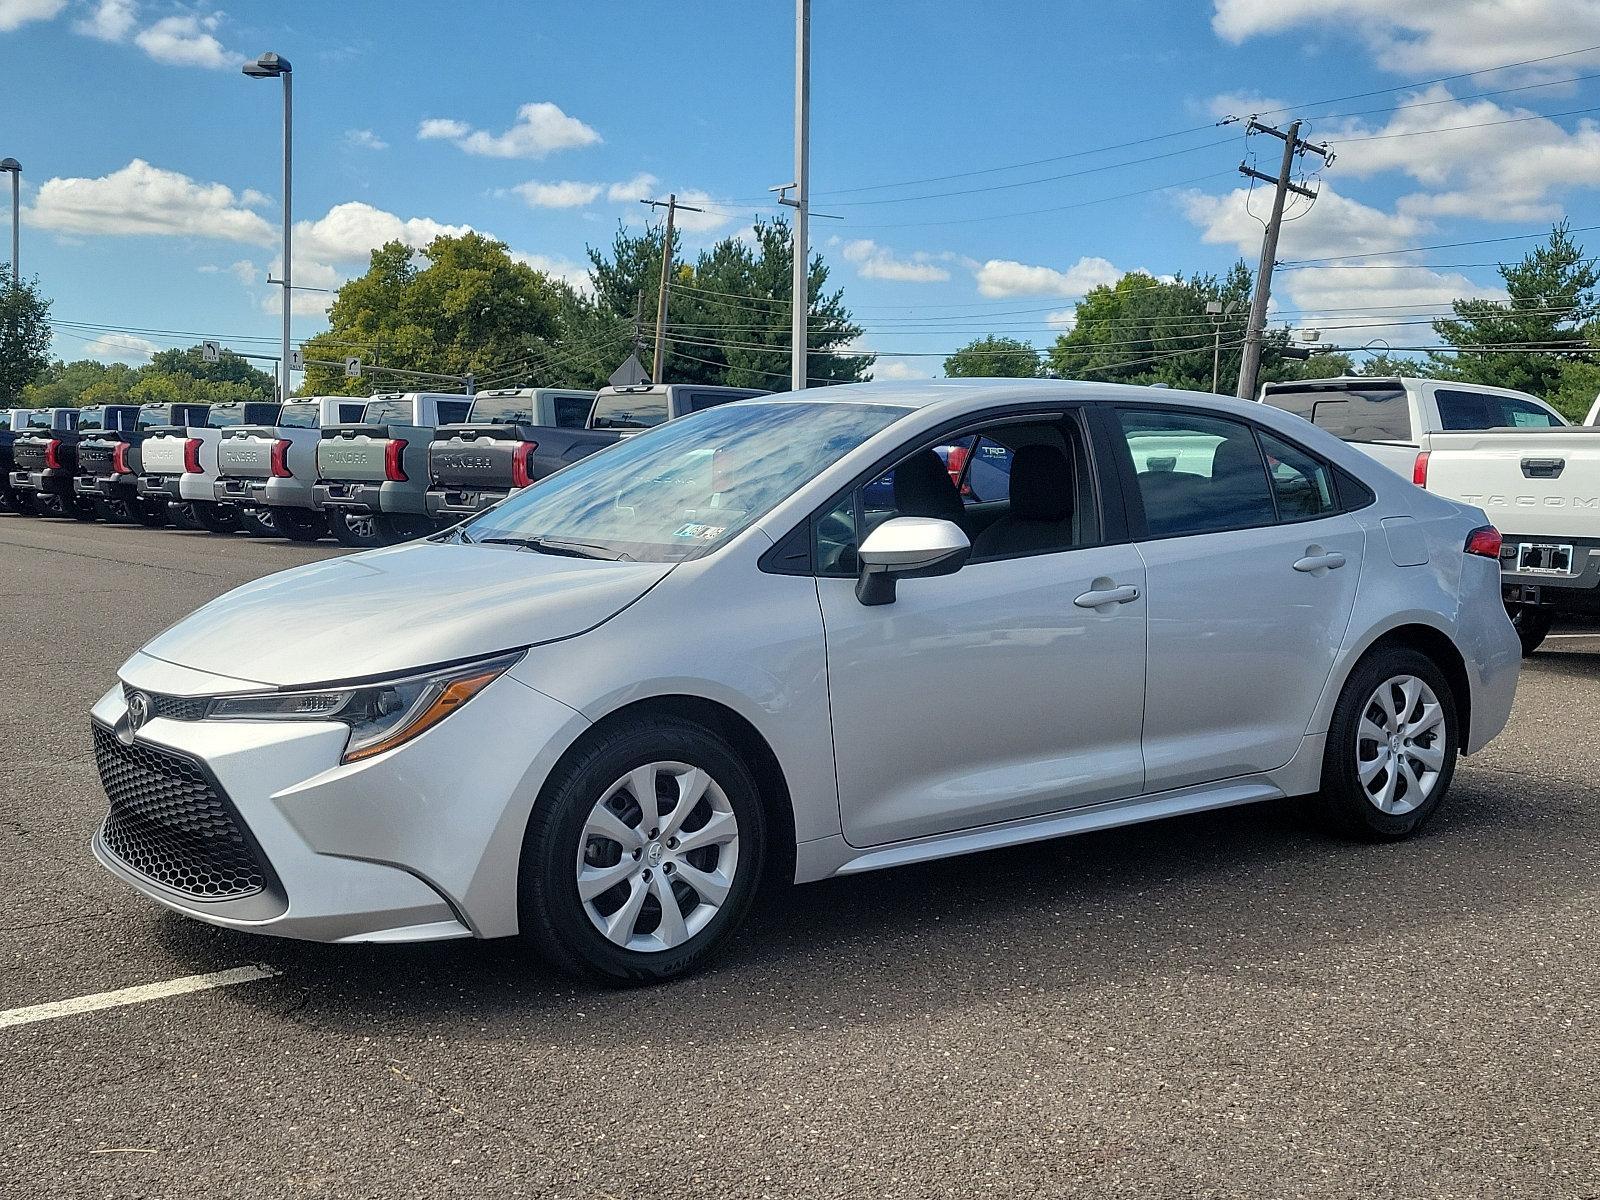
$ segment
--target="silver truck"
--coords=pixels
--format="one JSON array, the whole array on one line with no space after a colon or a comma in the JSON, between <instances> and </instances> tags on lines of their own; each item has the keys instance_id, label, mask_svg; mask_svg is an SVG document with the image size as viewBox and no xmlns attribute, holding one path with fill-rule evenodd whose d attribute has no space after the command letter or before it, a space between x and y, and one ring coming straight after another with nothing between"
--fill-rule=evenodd
<instances>
[{"instance_id":1,"label":"silver truck","mask_svg":"<svg viewBox=\"0 0 1600 1200\"><path fill-rule=\"evenodd\" d=\"M532 482L531 459L537 450L540 428L585 429L596 397L595 391L544 388L498 389L478 393L465 423L438 426L427 452L431 485L427 493L427 512L434 521L449 522L477 513Z\"/></svg>"},{"instance_id":2,"label":"silver truck","mask_svg":"<svg viewBox=\"0 0 1600 1200\"><path fill-rule=\"evenodd\" d=\"M144 440L138 494L142 500L167 500L176 524L217 533L236 532L246 525L241 511L236 505L217 502L214 487L218 474L218 450L223 429L246 425L273 425L280 406L275 402L249 401L210 405L203 424L171 427Z\"/></svg>"},{"instance_id":3,"label":"silver truck","mask_svg":"<svg viewBox=\"0 0 1600 1200\"><path fill-rule=\"evenodd\" d=\"M311 543L330 534L329 514L317 508L312 494L317 478L316 454L323 427L361 421L366 404L364 397L324 396L296 399L282 406L274 425L243 425L223 430L218 449L218 477L213 487L216 501L237 506L255 522L257 532ZM332 515L343 524L342 513Z\"/></svg>"},{"instance_id":4,"label":"silver truck","mask_svg":"<svg viewBox=\"0 0 1600 1200\"><path fill-rule=\"evenodd\" d=\"M348 545L390 544L430 533L435 528L427 513L426 496L429 485L427 454L436 426L464 421L470 412L472 397L459 394L429 393L392 393L370 397L361 421L323 427L316 453L317 481L312 492L315 507L329 514L334 535Z\"/></svg>"}]
</instances>

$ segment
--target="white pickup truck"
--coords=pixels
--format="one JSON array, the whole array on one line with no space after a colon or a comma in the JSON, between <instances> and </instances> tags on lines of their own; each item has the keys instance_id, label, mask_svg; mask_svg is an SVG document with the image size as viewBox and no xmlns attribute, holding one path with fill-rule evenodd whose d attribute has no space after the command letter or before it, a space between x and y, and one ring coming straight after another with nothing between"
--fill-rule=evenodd
<instances>
[{"instance_id":1,"label":"white pickup truck","mask_svg":"<svg viewBox=\"0 0 1600 1200\"><path fill-rule=\"evenodd\" d=\"M1527 654L1536 649L1562 614L1600 614L1600 429L1571 425L1548 404L1529 394L1480 385L1430 379L1345 377L1265 384L1260 397L1263 402L1299 414L1348 441L1425 489L1482 509L1502 533L1501 563L1506 603Z\"/></svg>"},{"instance_id":2,"label":"white pickup truck","mask_svg":"<svg viewBox=\"0 0 1600 1200\"><path fill-rule=\"evenodd\" d=\"M223 430L218 449L218 477L214 485L216 501L231 504L256 516L263 525L262 531L302 542L313 542L331 533L328 516L314 507L313 490L317 477L316 454L323 426L361 421L367 400L361 397L323 396L292 400L281 407L274 425L242 425Z\"/></svg>"}]
</instances>

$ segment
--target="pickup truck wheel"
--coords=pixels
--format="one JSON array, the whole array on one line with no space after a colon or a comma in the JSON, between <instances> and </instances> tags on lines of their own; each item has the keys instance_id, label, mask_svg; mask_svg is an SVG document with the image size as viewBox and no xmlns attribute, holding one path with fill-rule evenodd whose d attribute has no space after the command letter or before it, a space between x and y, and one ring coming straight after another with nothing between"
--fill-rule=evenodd
<instances>
[{"instance_id":1,"label":"pickup truck wheel","mask_svg":"<svg viewBox=\"0 0 1600 1200\"><path fill-rule=\"evenodd\" d=\"M271 510L278 534L296 542L311 543L329 535L329 524L324 515L315 511L283 508Z\"/></svg>"},{"instance_id":2,"label":"pickup truck wheel","mask_svg":"<svg viewBox=\"0 0 1600 1200\"><path fill-rule=\"evenodd\" d=\"M556 770L533 811L522 852L519 904L521 933L547 961L565 972L616 987L648 984L681 975L705 963L737 928L751 905L763 867L766 816L752 775L742 759L719 738L691 721L656 715L619 724L603 732Z\"/></svg>"},{"instance_id":3,"label":"pickup truck wheel","mask_svg":"<svg viewBox=\"0 0 1600 1200\"><path fill-rule=\"evenodd\" d=\"M239 510L235 507L218 504L214 502L193 502L190 506L194 520L200 528L212 533L229 534L236 532L240 529L241 521Z\"/></svg>"},{"instance_id":4,"label":"pickup truck wheel","mask_svg":"<svg viewBox=\"0 0 1600 1200\"><path fill-rule=\"evenodd\" d=\"M1555 614L1553 609L1522 605L1512 611L1511 619L1520 641L1524 657L1531 656L1545 640L1554 624Z\"/></svg>"},{"instance_id":5,"label":"pickup truck wheel","mask_svg":"<svg viewBox=\"0 0 1600 1200\"><path fill-rule=\"evenodd\" d=\"M96 521L101 516L98 503L94 500L75 497L62 497L64 514L80 522L89 523Z\"/></svg>"},{"instance_id":6,"label":"pickup truck wheel","mask_svg":"<svg viewBox=\"0 0 1600 1200\"><path fill-rule=\"evenodd\" d=\"M1360 662L1346 683L1332 717L1325 749L1320 806L1325 820L1339 832L1369 840L1398 840L1417 833L1438 809L1451 783L1458 753L1458 724L1455 698L1448 680L1431 659L1416 650L1396 648L1379 651Z\"/></svg>"},{"instance_id":7,"label":"pickup truck wheel","mask_svg":"<svg viewBox=\"0 0 1600 1200\"><path fill-rule=\"evenodd\" d=\"M433 525L424 518L400 514L379 514L372 517L374 531L382 544L392 545L426 536L433 532Z\"/></svg>"},{"instance_id":8,"label":"pickup truck wheel","mask_svg":"<svg viewBox=\"0 0 1600 1200\"><path fill-rule=\"evenodd\" d=\"M284 536L278 526L274 514L268 509L252 509L242 512L240 520L241 527L248 536L270 538Z\"/></svg>"},{"instance_id":9,"label":"pickup truck wheel","mask_svg":"<svg viewBox=\"0 0 1600 1200\"><path fill-rule=\"evenodd\" d=\"M373 548L382 544L373 527L373 517L368 514L359 514L333 510L328 517L331 531L335 539L342 545L355 549Z\"/></svg>"},{"instance_id":10,"label":"pickup truck wheel","mask_svg":"<svg viewBox=\"0 0 1600 1200\"><path fill-rule=\"evenodd\" d=\"M143 500L128 502L127 506L130 516L141 525L153 528L165 526L169 521L168 504L164 501L154 501Z\"/></svg>"}]
</instances>

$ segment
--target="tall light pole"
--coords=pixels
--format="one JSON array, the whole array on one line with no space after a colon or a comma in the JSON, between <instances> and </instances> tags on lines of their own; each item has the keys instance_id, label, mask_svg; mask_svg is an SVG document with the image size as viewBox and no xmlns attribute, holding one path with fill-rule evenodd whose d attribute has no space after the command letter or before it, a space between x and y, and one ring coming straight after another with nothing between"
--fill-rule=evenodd
<instances>
[{"instance_id":1,"label":"tall light pole","mask_svg":"<svg viewBox=\"0 0 1600 1200\"><path fill-rule=\"evenodd\" d=\"M281 285L283 290L282 317L280 400L286 402L291 396L290 344L291 340L292 289L291 260L292 198L292 67L289 61L274 53L269 52L243 65L243 74L253 78L281 78L283 99L282 269Z\"/></svg>"},{"instance_id":2,"label":"tall light pole","mask_svg":"<svg viewBox=\"0 0 1600 1200\"><path fill-rule=\"evenodd\" d=\"M9 173L11 177L11 195L12 199L11 214L12 233L11 238L11 273L14 286L20 288L21 282L19 259L20 248L19 227L20 205L20 183L21 163L14 158L8 157L0 160L0 173Z\"/></svg>"},{"instance_id":3,"label":"tall light pole","mask_svg":"<svg viewBox=\"0 0 1600 1200\"><path fill-rule=\"evenodd\" d=\"M803 390L807 387L808 367L809 267L808 230L809 190L809 60L810 0L796 0L795 96L795 223L793 238L792 348L791 390Z\"/></svg>"}]
</instances>

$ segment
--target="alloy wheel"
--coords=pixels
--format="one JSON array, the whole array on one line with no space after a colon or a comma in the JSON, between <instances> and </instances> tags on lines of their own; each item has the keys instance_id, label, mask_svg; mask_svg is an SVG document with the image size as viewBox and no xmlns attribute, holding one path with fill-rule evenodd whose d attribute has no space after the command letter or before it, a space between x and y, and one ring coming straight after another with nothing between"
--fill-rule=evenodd
<instances>
[{"instance_id":1,"label":"alloy wheel","mask_svg":"<svg viewBox=\"0 0 1600 1200\"><path fill-rule=\"evenodd\" d=\"M702 769L679 762L660 761L637 767L604 791L585 821L578 845L575 882L581 904L592 925L613 944L632 951L657 952L679 947L703 930L730 896L739 861L739 824L725 791Z\"/></svg>"},{"instance_id":2,"label":"alloy wheel","mask_svg":"<svg viewBox=\"0 0 1600 1200\"><path fill-rule=\"evenodd\" d=\"M1412 812L1426 801L1436 787L1445 762L1447 731L1444 708L1427 683L1413 675L1397 675L1380 684L1364 706L1356 733L1356 775L1367 798L1380 812L1400 816Z\"/></svg>"}]
</instances>

